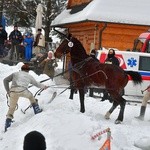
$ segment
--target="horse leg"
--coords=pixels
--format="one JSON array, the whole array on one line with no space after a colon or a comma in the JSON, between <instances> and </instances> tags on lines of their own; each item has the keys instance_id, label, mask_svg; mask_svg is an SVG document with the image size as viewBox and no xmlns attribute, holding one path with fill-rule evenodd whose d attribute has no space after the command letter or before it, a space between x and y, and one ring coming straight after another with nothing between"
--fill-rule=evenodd
<instances>
[{"instance_id":1,"label":"horse leg","mask_svg":"<svg viewBox=\"0 0 150 150\"><path fill-rule=\"evenodd\" d=\"M73 97L75 90L76 89L71 88L70 90L70 94L69 99L72 99L73 101Z\"/></svg>"},{"instance_id":2,"label":"horse leg","mask_svg":"<svg viewBox=\"0 0 150 150\"><path fill-rule=\"evenodd\" d=\"M119 124L123 121L124 117L124 113L126 102L126 101L123 97L122 100L120 104L120 111L118 117L115 122L115 124Z\"/></svg>"},{"instance_id":3,"label":"horse leg","mask_svg":"<svg viewBox=\"0 0 150 150\"><path fill-rule=\"evenodd\" d=\"M107 90L104 90L103 92L103 96L101 101L106 101L104 100L108 99L108 94Z\"/></svg>"},{"instance_id":4,"label":"horse leg","mask_svg":"<svg viewBox=\"0 0 150 150\"><path fill-rule=\"evenodd\" d=\"M110 116L111 114L115 109L118 105L118 102L114 101L112 106L109 111L105 114L105 119L110 119Z\"/></svg>"},{"instance_id":5,"label":"horse leg","mask_svg":"<svg viewBox=\"0 0 150 150\"><path fill-rule=\"evenodd\" d=\"M80 112L84 113L85 112L84 99L84 93L85 95L84 89L79 89L79 93L80 101Z\"/></svg>"},{"instance_id":6,"label":"horse leg","mask_svg":"<svg viewBox=\"0 0 150 150\"><path fill-rule=\"evenodd\" d=\"M118 117L115 122L115 124L118 124L122 122L124 117L124 111L126 102L124 98L116 91L109 91L110 95L114 100L113 106L111 108L106 114L105 117L107 119L109 119L111 114L118 105L120 105L121 109L120 107L120 111Z\"/></svg>"}]
</instances>

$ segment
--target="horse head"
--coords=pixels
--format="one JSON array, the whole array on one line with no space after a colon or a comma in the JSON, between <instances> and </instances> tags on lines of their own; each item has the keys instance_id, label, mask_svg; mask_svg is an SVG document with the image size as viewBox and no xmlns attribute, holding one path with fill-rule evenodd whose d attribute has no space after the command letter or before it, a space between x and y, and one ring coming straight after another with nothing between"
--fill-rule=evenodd
<instances>
[{"instance_id":1,"label":"horse head","mask_svg":"<svg viewBox=\"0 0 150 150\"><path fill-rule=\"evenodd\" d=\"M70 45L69 47L70 43L73 44L68 40L70 39L65 38L61 43L57 49L56 48L55 54L54 54L56 58L61 58L61 56L66 54L70 52Z\"/></svg>"},{"instance_id":2,"label":"horse head","mask_svg":"<svg viewBox=\"0 0 150 150\"><path fill-rule=\"evenodd\" d=\"M82 44L78 39L74 37L70 34L69 35L65 37L65 38L56 50L55 55L56 58L60 58L61 56L66 54L69 53L70 53L72 62L78 62L83 60L87 58L89 56L86 53L86 52Z\"/></svg>"}]
</instances>

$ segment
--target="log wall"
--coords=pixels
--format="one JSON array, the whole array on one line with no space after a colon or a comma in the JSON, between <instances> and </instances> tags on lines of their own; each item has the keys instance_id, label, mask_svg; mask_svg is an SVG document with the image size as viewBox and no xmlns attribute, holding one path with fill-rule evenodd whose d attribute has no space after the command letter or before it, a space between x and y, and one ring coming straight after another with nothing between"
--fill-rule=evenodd
<instances>
[{"instance_id":1,"label":"log wall","mask_svg":"<svg viewBox=\"0 0 150 150\"><path fill-rule=\"evenodd\" d=\"M134 41L141 33L145 32L150 28L147 26L127 25L119 24L115 24L107 23L107 26L102 33L101 43L102 45L101 46L107 49L111 48L115 48L119 50L128 50L128 49L132 50L134 42ZM84 47L88 55L93 48L98 49L100 48L100 32L104 27L104 23L87 22L85 23L71 24L66 26L69 30L69 31L72 35L80 40ZM70 57L68 53L66 61L66 69L68 69L68 62L70 61ZM68 74L66 74L65 77L68 78Z\"/></svg>"},{"instance_id":2,"label":"log wall","mask_svg":"<svg viewBox=\"0 0 150 150\"><path fill-rule=\"evenodd\" d=\"M101 46L108 49L109 48L115 48L119 50L125 50L129 49L132 50L134 42L135 39L138 38L141 33L146 32L149 28L149 26L143 26L131 25L119 24L115 24L107 23L107 26L102 33L101 42ZM68 25L65 27L69 28L69 32L73 34L73 36L77 37L82 43L88 53L89 53L92 48L99 49L100 47L100 33L104 26L104 23L100 23L88 22L87 23L83 23L73 24ZM94 43L94 46L90 46L93 45Z\"/></svg>"}]
</instances>

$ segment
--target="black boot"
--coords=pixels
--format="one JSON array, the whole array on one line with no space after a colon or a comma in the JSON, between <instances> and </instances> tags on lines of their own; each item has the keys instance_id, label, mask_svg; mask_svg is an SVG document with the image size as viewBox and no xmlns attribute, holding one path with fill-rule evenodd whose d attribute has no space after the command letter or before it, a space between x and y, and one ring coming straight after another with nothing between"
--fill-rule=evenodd
<instances>
[{"instance_id":1,"label":"black boot","mask_svg":"<svg viewBox=\"0 0 150 150\"><path fill-rule=\"evenodd\" d=\"M40 109L38 104L37 103L33 103L35 104L32 104L33 109L35 114L37 114L43 111L41 110L43 109Z\"/></svg>"},{"instance_id":2,"label":"black boot","mask_svg":"<svg viewBox=\"0 0 150 150\"><path fill-rule=\"evenodd\" d=\"M8 129L11 125L12 119L8 118L7 117L5 124L5 132L7 131L7 127Z\"/></svg>"},{"instance_id":3,"label":"black boot","mask_svg":"<svg viewBox=\"0 0 150 150\"><path fill-rule=\"evenodd\" d=\"M103 96L101 100L102 101L104 101L108 99L108 92L106 90L103 92Z\"/></svg>"},{"instance_id":4,"label":"black boot","mask_svg":"<svg viewBox=\"0 0 150 150\"><path fill-rule=\"evenodd\" d=\"M140 113L141 114L137 117L134 118L136 118L143 121L144 119L146 108L146 106L141 106Z\"/></svg>"},{"instance_id":5,"label":"black boot","mask_svg":"<svg viewBox=\"0 0 150 150\"><path fill-rule=\"evenodd\" d=\"M93 97L93 94L94 90L95 89L91 88L89 90L89 96L92 97Z\"/></svg>"}]
</instances>

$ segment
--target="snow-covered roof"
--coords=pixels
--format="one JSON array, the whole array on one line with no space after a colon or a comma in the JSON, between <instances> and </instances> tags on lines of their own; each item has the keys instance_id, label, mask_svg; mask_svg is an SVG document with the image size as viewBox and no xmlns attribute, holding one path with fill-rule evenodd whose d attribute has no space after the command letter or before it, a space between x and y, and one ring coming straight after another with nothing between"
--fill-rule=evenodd
<instances>
[{"instance_id":1,"label":"snow-covered roof","mask_svg":"<svg viewBox=\"0 0 150 150\"><path fill-rule=\"evenodd\" d=\"M90 2L83 10L73 14L70 13L71 9L66 9L59 15L54 19L51 25L53 26L57 26L65 24L72 23L88 21L108 22L117 23L129 24L144 25L150 25L150 12L149 14L150 6L150 0L104 0L94 0Z\"/></svg>"}]
</instances>

